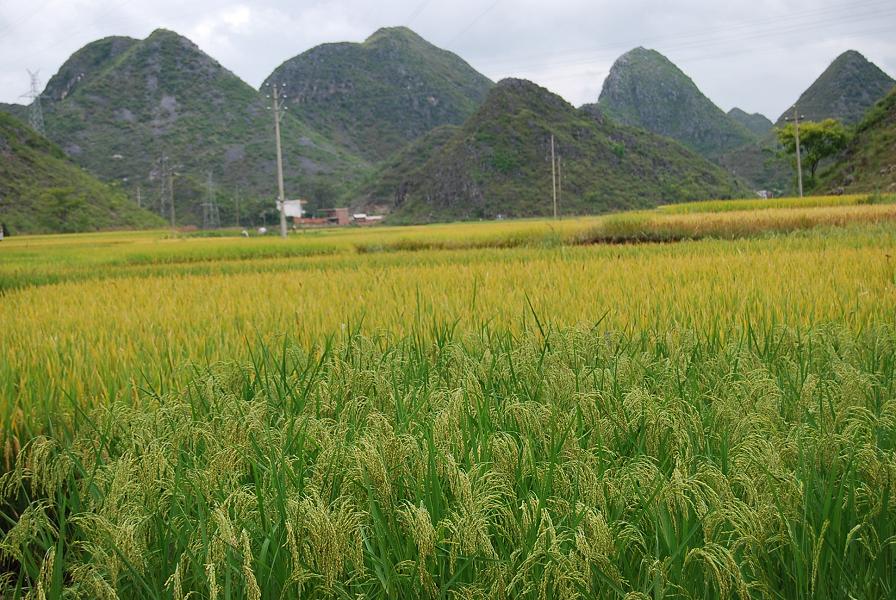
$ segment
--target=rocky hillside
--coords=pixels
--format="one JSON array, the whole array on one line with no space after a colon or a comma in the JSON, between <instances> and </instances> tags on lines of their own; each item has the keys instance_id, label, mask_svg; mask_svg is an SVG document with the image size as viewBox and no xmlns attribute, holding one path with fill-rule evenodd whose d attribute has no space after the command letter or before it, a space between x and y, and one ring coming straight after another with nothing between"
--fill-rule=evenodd
<instances>
[{"instance_id":1,"label":"rocky hillside","mask_svg":"<svg viewBox=\"0 0 896 600\"><path fill-rule=\"evenodd\" d=\"M759 113L750 114L739 108L735 107L727 113L730 118L740 124L753 134L757 140L764 138L771 132L774 125L768 118Z\"/></svg>"},{"instance_id":2,"label":"rocky hillside","mask_svg":"<svg viewBox=\"0 0 896 600\"><path fill-rule=\"evenodd\" d=\"M686 74L659 52L639 47L621 56L613 65L600 94L599 105L610 117L624 124L643 128L649 131L672 138L704 156L714 159L726 152L754 140L753 134L710 101Z\"/></svg>"},{"instance_id":3,"label":"rocky hillside","mask_svg":"<svg viewBox=\"0 0 896 600\"><path fill-rule=\"evenodd\" d=\"M730 150L717 157L716 161L733 174L746 180L754 190L764 190L775 195L789 194L792 190L794 175L788 160L780 154L777 142L773 131L774 125L768 118L759 113L749 114L737 107L728 112L729 117L750 131L754 138L751 142Z\"/></svg>"},{"instance_id":4,"label":"rocky hillside","mask_svg":"<svg viewBox=\"0 0 896 600\"><path fill-rule=\"evenodd\" d=\"M264 97L181 35L159 29L146 39L108 38L93 43L75 53L49 82L43 101L47 133L75 161L107 181L119 182L132 190L139 184L153 206L159 194L159 158L165 155L178 174L174 184L179 223L199 223L208 172L215 178L224 223L232 221L232 205L225 196L241 187L246 205L254 198L269 206L276 192L273 122ZM335 195L370 168L366 162L334 144L288 113L282 123L287 194Z\"/></svg>"},{"instance_id":5,"label":"rocky hillside","mask_svg":"<svg viewBox=\"0 0 896 600\"><path fill-rule=\"evenodd\" d=\"M827 191L842 191L850 193L863 192L879 192L896 193L896 90L893 90L870 111L857 127L855 136L842 156L831 169L822 175L820 189Z\"/></svg>"},{"instance_id":6,"label":"rocky hillside","mask_svg":"<svg viewBox=\"0 0 896 600\"><path fill-rule=\"evenodd\" d=\"M806 120L819 121L829 118L833 118L849 125L857 124L869 109L889 92L896 83L892 78L858 52L851 50L840 55L800 97L797 103L800 112ZM776 122L780 126L791 113L787 110Z\"/></svg>"},{"instance_id":7,"label":"rocky hillside","mask_svg":"<svg viewBox=\"0 0 896 600\"><path fill-rule=\"evenodd\" d=\"M442 125L462 123L481 105L493 83L457 56L432 45L406 27L380 29L363 43L338 43L321 45L287 61L277 68L265 82L285 83L293 112L303 121L335 142L372 161L382 160L404 147L409 142Z\"/></svg>"},{"instance_id":8,"label":"rocky hillside","mask_svg":"<svg viewBox=\"0 0 896 600\"><path fill-rule=\"evenodd\" d=\"M28 107L24 105L5 103L0 103L0 112L4 112L15 117L20 120L28 122Z\"/></svg>"},{"instance_id":9,"label":"rocky hillside","mask_svg":"<svg viewBox=\"0 0 896 600\"><path fill-rule=\"evenodd\" d=\"M562 191L560 210L566 215L655 206L662 203L718 197L733 197L750 193L723 170L671 140L643 130L617 125L591 106L577 110L561 98L526 80L503 80L490 93L484 105L461 127L436 130L394 161L386 165L373 182L357 193L358 205L391 206L393 222L422 222L464 219L491 219L501 215L512 217L546 216L552 213L550 140L553 133L561 166Z\"/></svg>"},{"instance_id":10,"label":"rocky hillside","mask_svg":"<svg viewBox=\"0 0 896 600\"><path fill-rule=\"evenodd\" d=\"M124 193L101 182L68 160L60 148L36 133L26 124L4 112L0 112L0 222L4 223L12 234L56 232L74 232L106 229L141 228L165 225L160 218L138 207Z\"/></svg>"},{"instance_id":11,"label":"rocky hillside","mask_svg":"<svg viewBox=\"0 0 896 600\"><path fill-rule=\"evenodd\" d=\"M91 43L77 51L65 62L59 70L49 81L41 96L44 101L62 101L77 87L83 87L103 74L104 70L123 54L141 42L137 39L121 36L111 36Z\"/></svg>"},{"instance_id":12,"label":"rocky hillside","mask_svg":"<svg viewBox=\"0 0 896 600\"><path fill-rule=\"evenodd\" d=\"M788 195L796 193L796 175L789 159L782 154L775 138L770 133L764 138L744 145L727 152L718 158L717 162L733 175L743 179L748 182L752 189L756 191L763 190L771 193L776 196Z\"/></svg>"}]
</instances>

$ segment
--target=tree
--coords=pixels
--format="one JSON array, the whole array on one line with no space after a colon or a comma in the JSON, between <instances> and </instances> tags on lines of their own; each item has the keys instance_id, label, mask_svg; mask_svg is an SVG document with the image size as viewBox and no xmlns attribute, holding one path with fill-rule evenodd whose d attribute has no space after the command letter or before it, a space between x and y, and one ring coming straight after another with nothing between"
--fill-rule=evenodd
<instances>
[{"instance_id":1,"label":"tree","mask_svg":"<svg viewBox=\"0 0 896 600\"><path fill-rule=\"evenodd\" d=\"M849 140L849 130L838 121L834 119L827 119L820 122L807 121L800 123L800 137L801 155L804 167L809 169L810 177L814 179L818 167L821 161L835 155L845 148ZM784 148L785 153L796 156L796 149L794 124L790 123L783 127L776 129L777 138Z\"/></svg>"}]
</instances>

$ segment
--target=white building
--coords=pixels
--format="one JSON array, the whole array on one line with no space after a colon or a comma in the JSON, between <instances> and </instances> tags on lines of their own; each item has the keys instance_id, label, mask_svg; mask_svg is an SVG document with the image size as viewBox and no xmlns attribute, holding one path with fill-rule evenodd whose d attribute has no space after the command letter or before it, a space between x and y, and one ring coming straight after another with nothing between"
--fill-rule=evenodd
<instances>
[{"instance_id":1,"label":"white building","mask_svg":"<svg viewBox=\"0 0 896 600\"><path fill-rule=\"evenodd\" d=\"M307 200L298 199L296 200L287 200L284 202L285 206L285 214L287 218L297 218L301 219L304 215L303 205L307 204ZM281 203L277 200L276 205L279 213Z\"/></svg>"}]
</instances>

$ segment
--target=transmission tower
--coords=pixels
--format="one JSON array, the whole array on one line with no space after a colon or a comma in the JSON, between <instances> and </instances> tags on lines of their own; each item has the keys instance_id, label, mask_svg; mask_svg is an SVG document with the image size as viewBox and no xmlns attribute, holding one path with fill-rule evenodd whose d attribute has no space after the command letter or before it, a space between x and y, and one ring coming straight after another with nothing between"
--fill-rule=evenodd
<instances>
[{"instance_id":1,"label":"transmission tower","mask_svg":"<svg viewBox=\"0 0 896 600\"><path fill-rule=\"evenodd\" d=\"M45 127L40 98L41 94L40 87L39 71L34 72L28 71L31 82L31 86L29 92L20 96L31 100L29 107L29 123L32 128L41 134L45 134Z\"/></svg>"},{"instance_id":2,"label":"transmission tower","mask_svg":"<svg viewBox=\"0 0 896 600\"><path fill-rule=\"evenodd\" d=\"M215 197L213 178L212 172L209 170L207 184L207 195L206 202L202 203L203 215L203 229L216 229L220 227L220 219L218 207Z\"/></svg>"}]
</instances>

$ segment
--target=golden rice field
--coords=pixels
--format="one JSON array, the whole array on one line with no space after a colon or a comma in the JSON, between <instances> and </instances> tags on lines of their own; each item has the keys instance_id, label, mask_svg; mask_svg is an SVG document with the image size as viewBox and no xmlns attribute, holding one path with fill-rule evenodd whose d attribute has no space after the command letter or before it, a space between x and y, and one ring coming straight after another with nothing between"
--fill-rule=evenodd
<instances>
[{"instance_id":1,"label":"golden rice field","mask_svg":"<svg viewBox=\"0 0 896 600\"><path fill-rule=\"evenodd\" d=\"M883 598L896 592L896 204L859 197L727 202L557 222L529 221L296 233L289 239L191 236L154 232L11 238L0 243L0 401L4 447L0 490L0 596L14 598Z\"/></svg>"}]
</instances>

